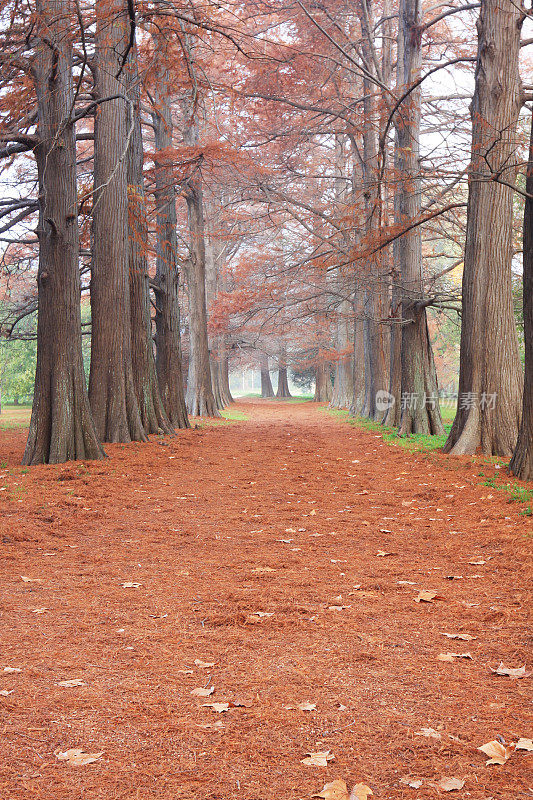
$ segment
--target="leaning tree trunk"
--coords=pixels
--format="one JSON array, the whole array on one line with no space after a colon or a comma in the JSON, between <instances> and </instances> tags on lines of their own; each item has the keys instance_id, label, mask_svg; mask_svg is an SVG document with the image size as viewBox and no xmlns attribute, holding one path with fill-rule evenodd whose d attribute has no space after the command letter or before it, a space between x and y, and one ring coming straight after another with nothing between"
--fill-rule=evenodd
<instances>
[{"instance_id":1,"label":"leaning tree trunk","mask_svg":"<svg viewBox=\"0 0 533 800\"><path fill-rule=\"evenodd\" d=\"M523 480L533 480L533 116L532 118L530 143L526 182L526 190L527 196L525 201L523 233L523 299L524 321L525 355L525 376L522 421L517 445L510 466L511 472Z\"/></svg>"},{"instance_id":2,"label":"leaning tree trunk","mask_svg":"<svg viewBox=\"0 0 533 800\"><path fill-rule=\"evenodd\" d=\"M157 211L156 272L154 283L155 309L155 320L156 366L159 390L166 413L172 425L178 428L189 428L184 392L183 368L180 337L179 276L177 234L176 193L172 168L172 156L168 153L172 146L173 129L170 94L170 79L168 71L164 66L157 72L157 79L153 88L155 107L152 117L155 137L155 198ZM161 51L162 43L156 40L156 54L163 55Z\"/></svg>"},{"instance_id":3,"label":"leaning tree trunk","mask_svg":"<svg viewBox=\"0 0 533 800\"><path fill-rule=\"evenodd\" d=\"M263 399L274 398L274 393L269 370L269 356L265 353L260 353L260 358L261 391L261 396Z\"/></svg>"},{"instance_id":4,"label":"leaning tree trunk","mask_svg":"<svg viewBox=\"0 0 533 800\"><path fill-rule=\"evenodd\" d=\"M421 191L419 149L421 95L419 87L410 92L397 114L396 127L397 160L399 179L398 189L397 222L407 229L399 241L399 259L401 271L402 311L401 373L402 377L402 406L399 433L403 435L413 433L440 434L444 432L439 406L437 380L428 328L423 285L421 235L419 226L411 227L421 212ZM398 85L401 92L414 83L419 76L421 59L421 40L420 33L421 15L420 0L401 0L399 11L399 30Z\"/></svg>"},{"instance_id":5,"label":"leaning tree trunk","mask_svg":"<svg viewBox=\"0 0 533 800\"><path fill-rule=\"evenodd\" d=\"M128 193L129 246L128 253L130 288L132 354L133 378L143 427L146 434L163 433L172 433L173 429L162 403L155 364L150 307L149 277L146 250L148 235L143 169L143 146L140 111L140 92L137 62L137 48L135 44L130 52L128 67L125 71L129 96L133 104L133 131L129 143L127 165Z\"/></svg>"},{"instance_id":6,"label":"leaning tree trunk","mask_svg":"<svg viewBox=\"0 0 533 800\"><path fill-rule=\"evenodd\" d=\"M34 398L28 439L23 459L23 464L58 463L73 459L99 459L105 456L98 440L89 405L82 359L76 169L76 151L74 127L71 121L74 99L72 71L72 49L69 36L70 4L65 0L41 0L37 5L37 43L33 74L38 106L38 129L39 143L35 150L39 182L39 212L38 233L39 243L37 357Z\"/></svg>"},{"instance_id":7,"label":"leaning tree trunk","mask_svg":"<svg viewBox=\"0 0 533 800\"><path fill-rule=\"evenodd\" d=\"M133 375L131 338L130 287L128 267L128 233L127 153L133 132L132 102L126 104L123 64L129 41L130 27L125 7L120 0L98 0L96 7L96 71L95 92L97 99L114 97L99 104L95 122L93 224L93 259L91 281L91 314L92 328L89 397L98 435L104 441L113 442L146 441Z\"/></svg>"},{"instance_id":8,"label":"leaning tree trunk","mask_svg":"<svg viewBox=\"0 0 533 800\"><path fill-rule=\"evenodd\" d=\"M522 380L517 336L513 310L511 272L513 243L512 224L517 120L521 106L521 87L518 67L522 8L510 0L482 0L478 25L478 43L475 90L471 108L472 124L472 143L462 297L462 324L460 353L459 406L445 450L457 454L473 453L479 448L487 455L510 456L515 448L520 424Z\"/></svg>"}]
</instances>

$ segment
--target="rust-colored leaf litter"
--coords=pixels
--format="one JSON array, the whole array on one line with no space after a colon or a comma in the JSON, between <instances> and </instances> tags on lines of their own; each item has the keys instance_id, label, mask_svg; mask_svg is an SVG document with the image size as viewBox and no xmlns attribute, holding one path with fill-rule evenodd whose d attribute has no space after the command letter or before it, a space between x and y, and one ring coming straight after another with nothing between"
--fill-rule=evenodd
<instances>
[{"instance_id":1,"label":"rust-colored leaf litter","mask_svg":"<svg viewBox=\"0 0 533 800\"><path fill-rule=\"evenodd\" d=\"M345 426L315 404L240 402L249 419L231 425L209 426L142 444L108 446L109 460L24 470L19 466L25 431L2 433L1 511L0 662L0 797L4 800L120 800L292 800L308 798L335 780L371 787L374 798L437 798L452 778L465 785L455 796L480 800L514 800L531 796L531 753L511 747L521 738L531 738L531 676L516 679L490 671L502 663L510 669L531 668L532 654L527 615L531 522L506 495L479 485L479 466L469 461L410 452L385 445L378 434ZM447 646L446 634L468 634L469 658L438 659ZM488 765L480 746L495 740L503 743L504 763ZM327 753L322 767L305 763L312 753ZM66 760L63 754L76 748L92 759ZM422 591L436 594L430 602L414 602ZM214 688L207 698L191 694L199 687Z\"/></svg>"}]
</instances>

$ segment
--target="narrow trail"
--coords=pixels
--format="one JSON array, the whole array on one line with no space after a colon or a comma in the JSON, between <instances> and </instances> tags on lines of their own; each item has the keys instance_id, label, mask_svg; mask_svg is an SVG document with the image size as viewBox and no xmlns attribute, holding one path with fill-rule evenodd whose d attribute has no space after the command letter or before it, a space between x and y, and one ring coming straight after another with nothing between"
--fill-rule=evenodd
<instances>
[{"instance_id":1,"label":"narrow trail","mask_svg":"<svg viewBox=\"0 0 533 800\"><path fill-rule=\"evenodd\" d=\"M384 445L379 435L346 426L315 405L242 402L248 421L183 432L163 442L108 447L109 461L22 470L18 467L24 432L11 435L10 470L2 469L0 501L0 689L12 692L0 698L0 796L4 799L83 800L282 800L308 798L334 777L370 785L377 799L442 797L432 784L451 776L466 780L464 788L450 797L511 800L530 796L530 754L516 751L503 766L485 766L485 756L475 749L501 734L507 742L530 736L530 680L494 675L488 667L531 665L531 637L527 625L528 544L533 526L504 495L477 484L479 468L464 460L448 460L446 468L434 457ZM76 768L57 760L54 753L76 747L104 754L95 763ZM301 764L306 753L330 750L335 758L326 768ZM245 704L219 714L203 703L235 701ZM415 603L419 590L435 591L442 599ZM216 691L205 699L190 694L193 689L213 685ZM472 655L444 663L436 657L450 651ZM424 780L419 790L399 782L409 776ZM469 641L447 639L442 633L470 635ZM59 681L82 679L82 686L61 687ZM317 705L315 711L296 708L304 702ZM211 667L196 666L194 659L215 664Z\"/></svg>"}]
</instances>

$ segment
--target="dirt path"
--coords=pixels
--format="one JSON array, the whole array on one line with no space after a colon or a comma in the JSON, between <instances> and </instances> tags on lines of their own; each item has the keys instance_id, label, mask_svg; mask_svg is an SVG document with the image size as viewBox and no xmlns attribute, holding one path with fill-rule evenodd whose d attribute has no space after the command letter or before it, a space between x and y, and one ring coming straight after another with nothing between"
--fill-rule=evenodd
<instances>
[{"instance_id":1,"label":"dirt path","mask_svg":"<svg viewBox=\"0 0 533 800\"><path fill-rule=\"evenodd\" d=\"M533 526L503 494L477 485L479 469L459 460L446 469L435 458L384 445L377 434L350 428L312 404L241 403L250 421L185 432L162 443L108 447L111 458L104 463L2 470L0 500L0 689L13 692L0 698L0 795L1 799L104 800L294 800L308 797L334 778L370 784L377 799L441 797L432 783L451 776L466 780L464 788L449 797L513 800L531 796L531 755L516 751L504 766L487 766L477 747L500 735L509 741L531 736L531 677L517 680L492 674L488 666L531 667L531 642L527 626L528 539ZM76 747L103 754L97 762L76 768L58 760L53 753ZM307 752L330 750L335 757L326 768L301 764ZM201 704L232 700L246 703L221 714ZM23 433L12 434L9 459L19 464ZM438 654L469 651L472 657L441 663ZM444 599L415 603L420 589L435 591ZM210 685L216 689L208 699L193 696L191 690ZM442 633L465 633L476 638L467 641L447 639ZM407 776L424 780L417 790L399 782ZM83 686L61 688L59 681L81 678ZM304 701L316 705L316 710L291 709ZM195 659L215 663L211 668L196 666ZM2 673L4 665L23 671ZM416 732L432 728L430 737Z\"/></svg>"}]
</instances>

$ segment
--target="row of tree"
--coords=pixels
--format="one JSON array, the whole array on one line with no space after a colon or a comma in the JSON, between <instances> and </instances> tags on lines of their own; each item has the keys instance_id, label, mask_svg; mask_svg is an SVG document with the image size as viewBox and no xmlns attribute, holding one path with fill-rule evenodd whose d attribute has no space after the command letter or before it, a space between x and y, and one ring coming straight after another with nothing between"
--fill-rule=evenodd
<instances>
[{"instance_id":1,"label":"row of tree","mask_svg":"<svg viewBox=\"0 0 533 800\"><path fill-rule=\"evenodd\" d=\"M4 184L12 194L0 206L5 247L4 332L15 339L19 325L38 308L36 377L31 425L24 461L28 464L103 457L102 443L137 440L188 425L188 415L216 415L230 400L228 359L233 352L258 353L265 396L272 394L267 359L273 355L279 367L278 396L288 395L287 370L291 350L307 351L315 366L315 398L398 427L400 433L443 433L430 331L439 318L461 314L459 397L461 402L445 449L450 452L513 456L511 468L524 479L533 477L531 253L532 165L525 154L524 113L529 98L522 32L532 13L509 0L438 6L425 11L419 0L306 3L237 1L196 6L170 1L37 0L29 5L3 0L0 59L3 93L0 117ZM518 214L523 202L525 391L513 303L512 276L522 239ZM88 385L83 364L82 338L91 336ZM477 13L477 53L472 53L470 28ZM30 286L38 258L37 297ZM472 64L475 68L472 104L468 109ZM381 397L393 398L385 411ZM462 291L455 280L462 268Z\"/></svg>"}]
</instances>

